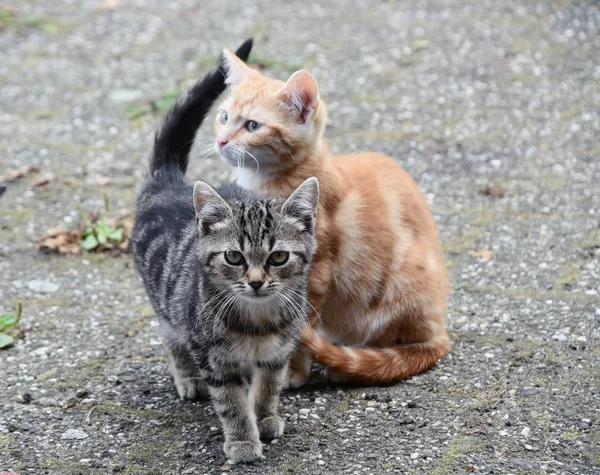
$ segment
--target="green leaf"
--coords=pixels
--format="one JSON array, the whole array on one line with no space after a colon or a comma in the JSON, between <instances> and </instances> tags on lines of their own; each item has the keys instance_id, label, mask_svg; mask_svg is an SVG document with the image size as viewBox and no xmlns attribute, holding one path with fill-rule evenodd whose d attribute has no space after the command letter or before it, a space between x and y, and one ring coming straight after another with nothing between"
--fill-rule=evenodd
<instances>
[{"instance_id":1,"label":"green leaf","mask_svg":"<svg viewBox=\"0 0 600 475\"><path fill-rule=\"evenodd\" d=\"M107 239L107 232L103 229L98 229L96 230L97 234L97 241L100 245L104 245L106 243Z\"/></svg>"},{"instance_id":2,"label":"green leaf","mask_svg":"<svg viewBox=\"0 0 600 475\"><path fill-rule=\"evenodd\" d=\"M418 39L420 40L415 40L412 45L412 49L416 51L427 49L431 47L431 43L429 40L425 39Z\"/></svg>"},{"instance_id":3,"label":"green leaf","mask_svg":"<svg viewBox=\"0 0 600 475\"><path fill-rule=\"evenodd\" d=\"M18 325L22 312L22 304L20 301L17 306L17 312L9 312L0 314L0 332L2 332Z\"/></svg>"},{"instance_id":4,"label":"green leaf","mask_svg":"<svg viewBox=\"0 0 600 475\"><path fill-rule=\"evenodd\" d=\"M114 230L113 228L108 235L109 239L113 240L114 241L121 242L123 239L123 230L121 229Z\"/></svg>"},{"instance_id":5,"label":"green leaf","mask_svg":"<svg viewBox=\"0 0 600 475\"><path fill-rule=\"evenodd\" d=\"M15 338L11 336L4 333L0 332L0 349L3 349L13 344Z\"/></svg>"},{"instance_id":6,"label":"green leaf","mask_svg":"<svg viewBox=\"0 0 600 475\"><path fill-rule=\"evenodd\" d=\"M10 312L6 313L0 314L0 332L8 329L12 327L16 324L17 320L17 314L14 312Z\"/></svg>"},{"instance_id":7,"label":"green leaf","mask_svg":"<svg viewBox=\"0 0 600 475\"><path fill-rule=\"evenodd\" d=\"M102 221L97 225L95 229L95 233L97 237L98 242L103 246L106 242L112 230L112 229L106 221Z\"/></svg>"},{"instance_id":8,"label":"green leaf","mask_svg":"<svg viewBox=\"0 0 600 475\"><path fill-rule=\"evenodd\" d=\"M111 227L109 225L106 221L103 220L97 224L95 228L97 233L101 233L106 234L110 231Z\"/></svg>"},{"instance_id":9,"label":"green leaf","mask_svg":"<svg viewBox=\"0 0 600 475\"><path fill-rule=\"evenodd\" d=\"M89 234L81 244L84 249L89 251L95 249L99 245L98 241L94 235L93 234Z\"/></svg>"}]
</instances>

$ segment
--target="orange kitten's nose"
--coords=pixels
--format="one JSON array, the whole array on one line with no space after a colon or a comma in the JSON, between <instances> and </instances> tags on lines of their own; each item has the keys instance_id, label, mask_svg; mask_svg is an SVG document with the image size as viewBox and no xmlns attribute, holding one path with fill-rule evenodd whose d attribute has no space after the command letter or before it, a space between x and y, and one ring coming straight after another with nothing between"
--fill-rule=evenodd
<instances>
[{"instance_id":1,"label":"orange kitten's nose","mask_svg":"<svg viewBox=\"0 0 600 475\"><path fill-rule=\"evenodd\" d=\"M220 148L223 148L228 142L227 140L217 139L217 142Z\"/></svg>"}]
</instances>

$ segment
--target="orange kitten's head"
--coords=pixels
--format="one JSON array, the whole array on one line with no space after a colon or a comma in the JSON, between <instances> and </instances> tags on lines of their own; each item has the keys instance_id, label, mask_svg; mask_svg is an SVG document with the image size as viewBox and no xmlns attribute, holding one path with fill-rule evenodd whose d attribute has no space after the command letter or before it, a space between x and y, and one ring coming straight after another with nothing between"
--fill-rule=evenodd
<instances>
[{"instance_id":1,"label":"orange kitten's head","mask_svg":"<svg viewBox=\"0 0 600 475\"><path fill-rule=\"evenodd\" d=\"M319 98L317 81L307 70L296 71L286 82L270 79L245 64L231 51L225 49L224 53L227 70L227 82L231 87L231 95L219 107L216 118L216 150L224 161L230 165L256 173L267 174L287 169L302 161L315 152L319 151L326 119L326 108Z\"/></svg>"}]
</instances>

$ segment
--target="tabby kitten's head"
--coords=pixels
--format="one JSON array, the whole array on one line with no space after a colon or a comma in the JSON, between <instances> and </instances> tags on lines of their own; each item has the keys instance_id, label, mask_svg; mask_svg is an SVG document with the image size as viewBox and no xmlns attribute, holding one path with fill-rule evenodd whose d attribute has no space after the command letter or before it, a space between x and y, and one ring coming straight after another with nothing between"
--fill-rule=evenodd
<instances>
[{"instance_id":1,"label":"tabby kitten's head","mask_svg":"<svg viewBox=\"0 0 600 475\"><path fill-rule=\"evenodd\" d=\"M301 295L305 297L308 271L316 248L315 229L319 190L317 178L312 177L303 182L287 200L271 199L254 199L241 201L225 200L211 187L203 182L196 182L194 189L194 203L202 244L199 248L201 262L205 265L204 286L215 299L242 310L255 311L288 305L290 300L303 306Z\"/></svg>"},{"instance_id":2,"label":"tabby kitten's head","mask_svg":"<svg viewBox=\"0 0 600 475\"><path fill-rule=\"evenodd\" d=\"M285 83L268 78L248 66L229 50L225 50L224 54L227 73L227 82L231 87L231 94L220 106L217 113L215 126L216 136L215 148L225 162L232 166L268 174L270 169L280 171L291 167L312 154L318 153L322 138L326 120L326 107L319 97L317 81L307 70L296 71Z\"/></svg>"}]
</instances>

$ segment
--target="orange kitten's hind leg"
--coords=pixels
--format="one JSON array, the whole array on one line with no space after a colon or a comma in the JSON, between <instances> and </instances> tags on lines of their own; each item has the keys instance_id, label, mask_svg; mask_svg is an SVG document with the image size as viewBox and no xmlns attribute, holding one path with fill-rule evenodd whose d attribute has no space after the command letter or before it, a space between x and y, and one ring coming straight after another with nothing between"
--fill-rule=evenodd
<instances>
[{"instance_id":1,"label":"orange kitten's hind leg","mask_svg":"<svg viewBox=\"0 0 600 475\"><path fill-rule=\"evenodd\" d=\"M311 356L309 351L303 346L301 346L290 362L288 376L288 388L298 388L304 385L309 378L311 365Z\"/></svg>"}]
</instances>

